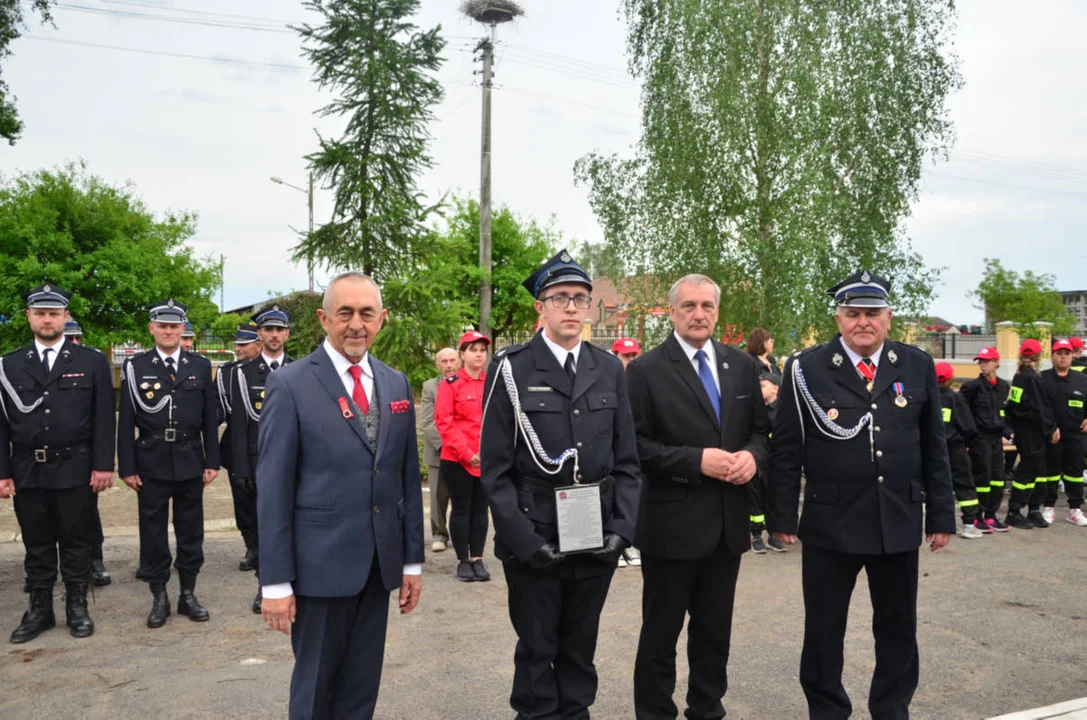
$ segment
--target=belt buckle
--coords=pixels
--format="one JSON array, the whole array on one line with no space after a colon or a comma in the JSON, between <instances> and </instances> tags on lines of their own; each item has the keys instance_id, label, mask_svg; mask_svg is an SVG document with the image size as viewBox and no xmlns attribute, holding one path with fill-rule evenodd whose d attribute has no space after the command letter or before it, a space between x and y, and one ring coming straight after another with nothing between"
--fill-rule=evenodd
<instances>
[{"instance_id":1,"label":"belt buckle","mask_svg":"<svg viewBox=\"0 0 1087 720\"><path fill-rule=\"evenodd\" d=\"M35 462L40 463L47 463L47 449L34 449L34 456Z\"/></svg>"},{"instance_id":2,"label":"belt buckle","mask_svg":"<svg viewBox=\"0 0 1087 720\"><path fill-rule=\"evenodd\" d=\"M177 438L177 432L175 428L168 428L164 430L164 441L170 443L176 442Z\"/></svg>"}]
</instances>

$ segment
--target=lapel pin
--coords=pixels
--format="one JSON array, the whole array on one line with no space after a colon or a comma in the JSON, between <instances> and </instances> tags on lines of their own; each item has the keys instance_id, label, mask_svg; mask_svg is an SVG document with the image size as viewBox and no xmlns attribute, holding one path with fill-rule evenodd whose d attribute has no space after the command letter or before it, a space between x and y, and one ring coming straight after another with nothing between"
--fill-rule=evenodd
<instances>
[{"instance_id":1,"label":"lapel pin","mask_svg":"<svg viewBox=\"0 0 1087 720\"><path fill-rule=\"evenodd\" d=\"M839 416L839 412L837 408L830 408L827 412L827 417L832 420L836 420Z\"/></svg>"},{"instance_id":2,"label":"lapel pin","mask_svg":"<svg viewBox=\"0 0 1087 720\"><path fill-rule=\"evenodd\" d=\"M843 357L840 353L836 353L832 356L831 360L835 367L841 367L844 361Z\"/></svg>"},{"instance_id":3,"label":"lapel pin","mask_svg":"<svg viewBox=\"0 0 1087 720\"><path fill-rule=\"evenodd\" d=\"M722 362L722 368L726 370L729 369L729 364L726 362Z\"/></svg>"},{"instance_id":4,"label":"lapel pin","mask_svg":"<svg viewBox=\"0 0 1087 720\"><path fill-rule=\"evenodd\" d=\"M894 350L890 350L887 354L888 359L893 363L898 363L898 356Z\"/></svg>"},{"instance_id":5,"label":"lapel pin","mask_svg":"<svg viewBox=\"0 0 1087 720\"><path fill-rule=\"evenodd\" d=\"M350 408L348 401L346 397L340 397L338 400L342 415L346 419L352 419L354 416L354 414Z\"/></svg>"}]
</instances>

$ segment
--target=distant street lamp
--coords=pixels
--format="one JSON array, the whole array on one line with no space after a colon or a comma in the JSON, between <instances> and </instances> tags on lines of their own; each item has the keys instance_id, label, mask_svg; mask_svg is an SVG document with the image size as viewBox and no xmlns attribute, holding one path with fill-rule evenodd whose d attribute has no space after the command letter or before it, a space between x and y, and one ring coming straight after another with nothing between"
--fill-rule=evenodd
<instances>
[{"instance_id":1,"label":"distant street lamp","mask_svg":"<svg viewBox=\"0 0 1087 720\"><path fill-rule=\"evenodd\" d=\"M269 178L273 182L297 190L307 195L308 201L308 239L312 240L314 229L314 190L313 175L311 171L308 177L308 190L289 183L276 176ZM314 293L314 278L312 257L307 257L307 264L309 291Z\"/></svg>"}]
</instances>

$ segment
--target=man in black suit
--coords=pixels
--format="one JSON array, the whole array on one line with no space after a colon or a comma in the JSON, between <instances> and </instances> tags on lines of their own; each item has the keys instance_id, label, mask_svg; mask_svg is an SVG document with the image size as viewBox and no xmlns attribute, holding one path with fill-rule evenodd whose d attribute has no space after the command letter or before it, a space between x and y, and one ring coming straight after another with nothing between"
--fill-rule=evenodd
<instances>
[{"instance_id":1,"label":"man in black suit","mask_svg":"<svg viewBox=\"0 0 1087 720\"><path fill-rule=\"evenodd\" d=\"M636 446L622 363L609 353L580 339L591 302L592 283L583 269L563 250L524 282L544 323L529 343L498 350L488 370L481 440L482 479L495 524L495 556L502 562L508 588L509 615L517 637L511 705L519 718L587 718L598 688L594 660L600 616L620 554L633 540L640 487ZM577 555L564 555L559 546L558 503L567 502L573 485L576 493L600 493L600 544Z\"/></svg>"},{"instance_id":2,"label":"man in black suit","mask_svg":"<svg viewBox=\"0 0 1087 720\"><path fill-rule=\"evenodd\" d=\"M155 348L125 361L122 367L120 407L118 421L118 462L121 479L138 494L140 558L138 577L149 584L154 600L146 622L149 628L163 627L171 611L165 585L170 577L171 558L167 530L171 499L177 550L176 566L181 586L177 611L193 621L207 621L210 615L195 596L196 577L203 564L204 517L203 502L204 487L214 480L219 470L218 407L209 359L180 349L180 338L186 319L187 307L171 299L149 307L149 330L155 341Z\"/></svg>"},{"instance_id":3,"label":"man in black suit","mask_svg":"<svg viewBox=\"0 0 1087 720\"><path fill-rule=\"evenodd\" d=\"M675 647L686 616L690 616L688 631L689 681L686 718L722 718L725 714L722 700L727 688L727 667L735 586L742 553L750 548L746 484L767 459L769 424L754 357L713 340L720 299L720 287L703 275L687 275L675 283L668 294L674 332L664 343L631 362L627 370L631 405L637 431L638 453L646 482L635 543L642 553L643 620L634 672L636 718L675 718Z\"/></svg>"},{"instance_id":4,"label":"man in black suit","mask_svg":"<svg viewBox=\"0 0 1087 720\"><path fill-rule=\"evenodd\" d=\"M859 571L865 568L873 610L876 663L868 704L873 720L904 720L918 681L916 606L918 583L918 550L922 537L922 516L932 551L945 546L955 529L955 505L939 391L932 359L919 348L887 339L892 314L889 304L890 283L863 269L829 290L838 307L835 319L841 333L828 343L794 354L785 367L774 429L767 512L769 529L788 545L803 539L802 579L806 616L799 678L813 719L848 719L853 708L841 682L844 637L850 601ZM803 515L797 520L802 470L805 478Z\"/></svg>"},{"instance_id":5,"label":"man in black suit","mask_svg":"<svg viewBox=\"0 0 1087 720\"><path fill-rule=\"evenodd\" d=\"M0 498L12 497L25 548L26 591L30 594L30 606L10 638L12 643L25 643L54 625L53 588L57 578L59 549L60 570L66 589L66 620L73 637L88 637L95 629L87 610L87 586L92 577L92 559L97 508L95 495L112 485L114 450L113 390L108 362L103 354L65 340L63 333L70 293L46 283L25 295L28 322L35 342L0 359Z\"/></svg>"}]
</instances>

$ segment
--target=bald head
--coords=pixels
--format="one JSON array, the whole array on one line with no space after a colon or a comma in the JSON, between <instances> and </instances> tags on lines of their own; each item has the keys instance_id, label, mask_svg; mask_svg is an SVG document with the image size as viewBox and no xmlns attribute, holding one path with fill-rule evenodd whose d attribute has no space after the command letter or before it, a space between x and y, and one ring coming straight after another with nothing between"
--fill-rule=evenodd
<instances>
[{"instance_id":1,"label":"bald head","mask_svg":"<svg viewBox=\"0 0 1087 720\"><path fill-rule=\"evenodd\" d=\"M459 368L460 360L457 351L450 347L444 347L435 354L435 365L443 377L448 377L456 373Z\"/></svg>"}]
</instances>

